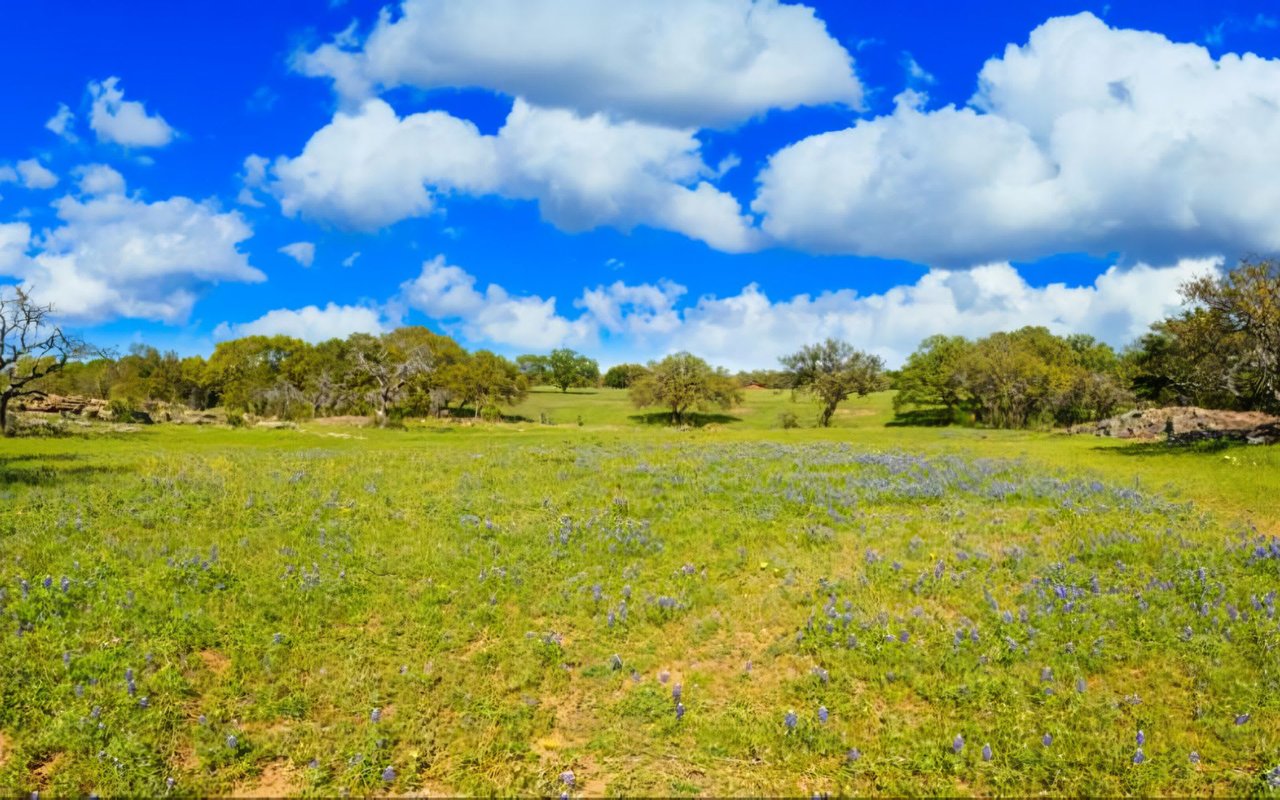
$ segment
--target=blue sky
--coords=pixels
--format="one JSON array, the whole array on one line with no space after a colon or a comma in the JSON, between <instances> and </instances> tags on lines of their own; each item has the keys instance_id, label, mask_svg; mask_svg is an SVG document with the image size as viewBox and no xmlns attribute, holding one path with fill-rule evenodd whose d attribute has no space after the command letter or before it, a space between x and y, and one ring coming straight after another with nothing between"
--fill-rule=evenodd
<instances>
[{"instance_id":1,"label":"blue sky","mask_svg":"<svg viewBox=\"0 0 1280 800\"><path fill-rule=\"evenodd\" d=\"M10 75L0 136L0 284L24 283L94 342L124 348L137 340L186 353L208 353L219 339L250 333L285 333L315 339L415 322L511 355L569 345L611 364L686 348L730 367L773 366L778 355L825 336L839 336L897 363L930 333L980 334L1030 323L1094 334L1119 346L1176 305L1181 282L1246 254L1280 251L1280 10L1258 3L791 3L762 0L405 0L393 3L300 0L288 3L11 3L0 31L0 66Z\"/></svg>"}]
</instances>

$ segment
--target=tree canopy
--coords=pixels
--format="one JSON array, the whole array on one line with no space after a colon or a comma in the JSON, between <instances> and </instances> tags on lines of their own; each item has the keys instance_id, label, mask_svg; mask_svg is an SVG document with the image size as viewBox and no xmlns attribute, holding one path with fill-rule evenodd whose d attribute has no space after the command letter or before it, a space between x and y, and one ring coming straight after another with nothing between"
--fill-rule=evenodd
<instances>
[{"instance_id":1,"label":"tree canopy","mask_svg":"<svg viewBox=\"0 0 1280 800\"><path fill-rule=\"evenodd\" d=\"M687 352L680 352L668 356L659 361L649 363L648 372L633 383L629 391L632 403L640 408L657 406L669 408L673 424L681 424L690 409L705 411L714 408L726 409L742 401L742 394L735 380L723 369L714 369L705 361Z\"/></svg>"},{"instance_id":2,"label":"tree canopy","mask_svg":"<svg viewBox=\"0 0 1280 800\"><path fill-rule=\"evenodd\" d=\"M885 383L883 359L857 350L847 343L828 338L824 342L805 346L800 351L779 359L790 374L790 385L795 389L811 393L820 403L819 424L824 427L829 426L838 404L852 395L864 396L883 387Z\"/></svg>"}]
</instances>

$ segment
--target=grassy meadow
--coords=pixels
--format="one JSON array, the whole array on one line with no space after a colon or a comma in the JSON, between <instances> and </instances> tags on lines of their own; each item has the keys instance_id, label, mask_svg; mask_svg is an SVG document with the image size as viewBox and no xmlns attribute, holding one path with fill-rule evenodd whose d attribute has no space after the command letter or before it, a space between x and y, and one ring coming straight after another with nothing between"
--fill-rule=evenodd
<instances>
[{"instance_id":1,"label":"grassy meadow","mask_svg":"<svg viewBox=\"0 0 1280 800\"><path fill-rule=\"evenodd\" d=\"M296 431L167 425L56 438L0 440L0 791L8 795L402 795L1275 794L1280 783L1280 542L1280 448L1173 448L1046 433L895 426L887 393L844 404L830 430L779 428L778 413L792 410L811 426L814 406L768 390L748 392L744 405L677 431L628 405L624 391L536 391L501 424L412 423L403 431L304 424Z\"/></svg>"}]
</instances>

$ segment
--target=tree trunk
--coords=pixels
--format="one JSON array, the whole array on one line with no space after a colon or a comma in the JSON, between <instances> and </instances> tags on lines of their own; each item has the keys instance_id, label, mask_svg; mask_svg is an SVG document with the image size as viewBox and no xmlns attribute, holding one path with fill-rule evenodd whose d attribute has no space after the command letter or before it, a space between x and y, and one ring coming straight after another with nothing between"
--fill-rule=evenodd
<instances>
[{"instance_id":1,"label":"tree trunk","mask_svg":"<svg viewBox=\"0 0 1280 800\"><path fill-rule=\"evenodd\" d=\"M13 435L13 431L9 428L7 414L8 405L10 398L6 395L0 395L0 434L7 437Z\"/></svg>"}]
</instances>

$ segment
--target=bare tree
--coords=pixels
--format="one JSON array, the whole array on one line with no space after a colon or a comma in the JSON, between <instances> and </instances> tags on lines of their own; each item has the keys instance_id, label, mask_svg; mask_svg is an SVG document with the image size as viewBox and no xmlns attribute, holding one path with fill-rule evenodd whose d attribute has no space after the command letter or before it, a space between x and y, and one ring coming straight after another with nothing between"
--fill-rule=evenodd
<instances>
[{"instance_id":1,"label":"bare tree","mask_svg":"<svg viewBox=\"0 0 1280 800\"><path fill-rule=\"evenodd\" d=\"M15 287L9 292L0 292L0 431L12 436L7 417L9 402L17 397L46 395L39 385L40 379L63 369L67 363L96 352L79 338L66 335L60 327L52 324L53 306L37 304L23 288Z\"/></svg>"}]
</instances>

